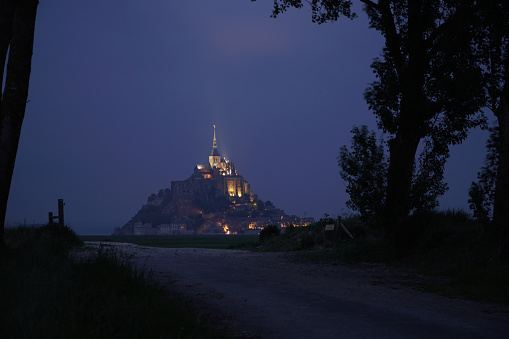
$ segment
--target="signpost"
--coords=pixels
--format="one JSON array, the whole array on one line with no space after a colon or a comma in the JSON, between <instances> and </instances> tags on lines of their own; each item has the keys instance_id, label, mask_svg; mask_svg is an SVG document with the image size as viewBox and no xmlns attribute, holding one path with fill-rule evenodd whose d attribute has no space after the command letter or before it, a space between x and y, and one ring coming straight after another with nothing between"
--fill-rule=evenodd
<instances>
[{"instance_id":1,"label":"signpost","mask_svg":"<svg viewBox=\"0 0 509 339\"><path fill-rule=\"evenodd\" d=\"M353 238L352 234L348 231L348 229L342 224L341 219L341 217L338 217L337 224L329 224L325 226L325 243L328 245L332 244L333 245L337 244L337 243L341 238L341 234L343 230L352 240Z\"/></svg>"}]
</instances>

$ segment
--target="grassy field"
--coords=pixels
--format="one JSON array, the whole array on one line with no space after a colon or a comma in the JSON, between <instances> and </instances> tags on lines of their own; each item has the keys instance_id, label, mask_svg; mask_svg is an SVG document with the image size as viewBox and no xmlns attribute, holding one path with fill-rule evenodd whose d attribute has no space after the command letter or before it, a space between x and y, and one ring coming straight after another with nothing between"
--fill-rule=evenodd
<instances>
[{"instance_id":1,"label":"grassy field","mask_svg":"<svg viewBox=\"0 0 509 339\"><path fill-rule=\"evenodd\" d=\"M115 242L131 243L143 246L167 248L200 248L223 249L233 249L255 244L258 240L258 235L200 235L198 236L80 236L81 241L92 241Z\"/></svg>"}]
</instances>

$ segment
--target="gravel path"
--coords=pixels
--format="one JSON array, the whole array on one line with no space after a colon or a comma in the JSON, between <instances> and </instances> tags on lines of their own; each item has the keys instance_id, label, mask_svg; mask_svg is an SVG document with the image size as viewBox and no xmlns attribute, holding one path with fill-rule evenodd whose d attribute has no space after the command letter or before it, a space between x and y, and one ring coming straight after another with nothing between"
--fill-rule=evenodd
<instances>
[{"instance_id":1,"label":"gravel path","mask_svg":"<svg viewBox=\"0 0 509 339\"><path fill-rule=\"evenodd\" d=\"M411 278L379 266L367 266L363 268L354 268L345 266L299 262L292 253L256 253L234 250L190 249L166 249L145 247L129 244L107 243L132 256L136 265L152 270L153 276L158 282L188 297L199 310L219 321L225 331L239 338L499 338L509 338L509 307L452 299L418 291L411 287ZM98 246L98 243L86 243L90 246Z\"/></svg>"}]
</instances>

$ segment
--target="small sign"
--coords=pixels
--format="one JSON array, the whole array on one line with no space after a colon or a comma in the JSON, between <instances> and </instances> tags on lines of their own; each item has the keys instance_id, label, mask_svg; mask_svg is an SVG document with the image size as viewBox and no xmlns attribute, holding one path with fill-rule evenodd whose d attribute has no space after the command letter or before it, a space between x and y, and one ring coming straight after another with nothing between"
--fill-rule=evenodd
<instances>
[{"instance_id":1,"label":"small sign","mask_svg":"<svg viewBox=\"0 0 509 339\"><path fill-rule=\"evenodd\" d=\"M333 224L328 224L330 225L326 225L325 228L326 231L333 231L335 227L335 225Z\"/></svg>"}]
</instances>

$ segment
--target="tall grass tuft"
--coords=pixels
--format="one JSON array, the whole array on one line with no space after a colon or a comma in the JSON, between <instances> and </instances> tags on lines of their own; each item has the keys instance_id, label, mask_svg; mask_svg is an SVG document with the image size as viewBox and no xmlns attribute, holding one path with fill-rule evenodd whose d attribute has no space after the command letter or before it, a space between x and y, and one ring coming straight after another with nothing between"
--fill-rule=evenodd
<instances>
[{"instance_id":1,"label":"tall grass tuft","mask_svg":"<svg viewBox=\"0 0 509 339\"><path fill-rule=\"evenodd\" d=\"M73 255L71 249L81 244L78 237L68 228L61 229L56 226L24 227L6 230L7 250L0 260L0 338L211 338L220 337L201 317L175 296L169 296L167 292L150 280L147 272L135 270L128 256L102 247L90 255L81 256Z\"/></svg>"}]
</instances>

